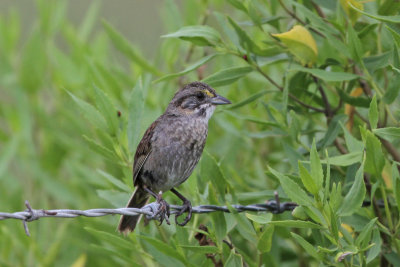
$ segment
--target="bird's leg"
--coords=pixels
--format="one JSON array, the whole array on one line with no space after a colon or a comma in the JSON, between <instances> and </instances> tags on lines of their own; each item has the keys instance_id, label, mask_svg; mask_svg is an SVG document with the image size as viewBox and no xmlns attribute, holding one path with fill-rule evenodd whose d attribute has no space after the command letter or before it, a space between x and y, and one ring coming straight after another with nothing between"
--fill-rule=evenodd
<instances>
[{"instance_id":1,"label":"bird's leg","mask_svg":"<svg viewBox=\"0 0 400 267\"><path fill-rule=\"evenodd\" d=\"M157 203L161 204L158 210L154 215L153 217L155 217L158 215L160 215L160 226L164 220L164 218L168 225L170 225L169 219L170 213L170 207L168 203L162 198L162 193L160 190L159 194L154 193L154 192L147 187L144 187L144 190L148 192L151 195L156 198Z\"/></svg>"},{"instance_id":2,"label":"bird's leg","mask_svg":"<svg viewBox=\"0 0 400 267\"><path fill-rule=\"evenodd\" d=\"M170 190L179 198L183 201L182 209L175 215L175 221L177 225L183 226L187 224L190 220L192 216L192 207L191 202L187 199L175 189L173 188ZM181 223L178 222L177 218L185 212L186 210L188 213L188 214L183 222Z\"/></svg>"}]
</instances>

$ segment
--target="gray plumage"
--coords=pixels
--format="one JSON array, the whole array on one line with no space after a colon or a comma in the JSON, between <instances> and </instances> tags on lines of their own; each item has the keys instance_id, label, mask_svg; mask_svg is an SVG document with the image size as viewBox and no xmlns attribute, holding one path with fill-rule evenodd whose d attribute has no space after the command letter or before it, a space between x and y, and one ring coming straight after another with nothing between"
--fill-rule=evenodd
<instances>
[{"instance_id":1,"label":"gray plumage","mask_svg":"<svg viewBox=\"0 0 400 267\"><path fill-rule=\"evenodd\" d=\"M178 186L188 178L199 161L205 145L208 129L208 122L215 109L215 105L226 104L230 103L228 100L216 94L215 90L204 83L198 82L194 82L187 85L176 93L174 97L169 104L165 112L148 128L139 144L135 154L133 176L134 185L137 187L128 204L128 207L132 207L139 208L145 205L149 197L148 191L146 193L145 187L155 193L168 191ZM121 232L127 233L134 230L140 216L122 216L118 229Z\"/></svg>"}]
</instances>

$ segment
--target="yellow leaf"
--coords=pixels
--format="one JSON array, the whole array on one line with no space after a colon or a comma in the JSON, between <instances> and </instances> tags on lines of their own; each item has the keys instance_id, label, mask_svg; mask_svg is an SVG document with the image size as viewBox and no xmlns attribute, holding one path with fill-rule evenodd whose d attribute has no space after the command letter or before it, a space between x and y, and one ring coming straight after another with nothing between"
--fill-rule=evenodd
<instances>
[{"instance_id":1,"label":"yellow leaf","mask_svg":"<svg viewBox=\"0 0 400 267\"><path fill-rule=\"evenodd\" d=\"M353 127L354 117L355 107L349 104L346 104L345 107L345 113L349 118L348 122L346 123L346 127L351 133L351 131ZM363 92L362 88L361 87L357 87L359 88L355 88L351 93L350 96L355 97L356 97L360 96Z\"/></svg>"},{"instance_id":2,"label":"yellow leaf","mask_svg":"<svg viewBox=\"0 0 400 267\"><path fill-rule=\"evenodd\" d=\"M86 264L87 258L86 254L81 254L75 261L75 262L71 264L71 267L84 267Z\"/></svg>"},{"instance_id":3,"label":"yellow leaf","mask_svg":"<svg viewBox=\"0 0 400 267\"><path fill-rule=\"evenodd\" d=\"M343 228L349 232L353 237L355 236L354 231L354 230L350 225L343 223L341 225L342 229ZM340 231L339 233L339 236L342 237L343 237L343 235Z\"/></svg>"},{"instance_id":4,"label":"yellow leaf","mask_svg":"<svg viewBox=\"0 0 400 267\"><path fill-rule=\"evenodd\" d=\"M290 52L300 60L303 64L307 64L315 62L318 54L318 50L314 39L310 33L305 27L299 25L295 25L290 31L284 33L276 34L272 34L272 36L278 37L288 48Z\"/></svg>"},{"instance_id":5,"label":"yellow leaf","mask_svg":"<svg viewBox=\"0 0 400 267\"><path fill-rule=\"evenodd\" d=\"M387 188L391 190L392 189L393 189L392 181L391 170L391 165L386 162L385 167L383 169L381 174Z\"/></svg>"},{"instance_id":6,"label":"yellow leaf","mask_svg":"<svg viewBox=\"0 0 400 267\"><path fill-rule=\"evenodd\" d=\"M361 10L364 10L363 5L362 3L357 1L358 0L340 0L340 3L343 9L350 19L353 25L361 15L361 14L352 8L349 4L349 3L355 7Z\"/></svg>"}]
</instances>

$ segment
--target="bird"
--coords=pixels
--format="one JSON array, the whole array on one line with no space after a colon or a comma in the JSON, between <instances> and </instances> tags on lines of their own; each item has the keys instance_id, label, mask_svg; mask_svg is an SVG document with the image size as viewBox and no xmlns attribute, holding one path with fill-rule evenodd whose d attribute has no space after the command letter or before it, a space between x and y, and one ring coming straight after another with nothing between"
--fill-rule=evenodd
<instances>
[{"instance_id":1,"label":"bird","mask_svg":"<svg viewBox=\"0 0 400 267\"><path fill-rule=\"evenodd\" d=\"M215 90L204 82L195 81L186 85L176 92L163 114L151 124L144 134L135 152L133 167L133 182L135 189L127 205L128 208L142 208L148 201L151 196L156 198L159 208L155 215L160 215L160 225L165 220L169 225L169 205L162 197L163 192L170 191L183 201L182 209L175 215L175 223L184 227L190 220L192 215L192 206L189 200L176 190L178 186L188 179L199 161L205 145L208 133L208 122L214 112L216 106L221 105L232 104L227 98L217 94ZM127 234L133 231L142 215L122 215L118 227L120 233ZM177 218L185 212L188 213L183 222L179 223Z\"/></svg>"}]
</instances>

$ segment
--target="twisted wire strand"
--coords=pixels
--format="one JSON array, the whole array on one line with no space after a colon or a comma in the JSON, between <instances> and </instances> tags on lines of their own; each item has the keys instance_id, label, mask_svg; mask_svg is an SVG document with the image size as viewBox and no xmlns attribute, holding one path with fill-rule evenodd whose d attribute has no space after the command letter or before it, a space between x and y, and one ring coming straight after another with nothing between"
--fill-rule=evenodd
<instances>
[{"instance_id":1,"label":"twisted wire strand","mask_svg":"<svg viewBox=\"0 0 400 267\"><path fill-rule=\"evenodd\" d=\"M81 216L88 217L98 217L117 214L120 215L136 215L141 214L145 215L148 220L159 220L159 216L157 212L160 204L156 202L149 203L142 208L126 208L106 209L106 208L83 210L59 209L50 210L38 209L33 209L30 205L28 201L25 200L26 210L12 213L0 212L0 220L15 219L22 221L27 235L30 236L30 235L27 223L38 219L44 217L73 218ZM286 202L280 203L279 199L266 202L268 203L245 205L231 205L231 208L226 206L208 205L203 205L192 207L192 213L209 213L218 211L227 212L242 212L247 211L264 212L281 213L293 210L298 204L291 202ZM184 206L170 205L171 214L177 214Z\"/></svg>"},{"instance_id":2,"label":"twisted wire strand","mask_svg":"<svg viewBox=\"0 0 400 267\"><path fill-rule=\"evenodd\" d=\"M61 209L48 210L40 209L40 210L32 208L28 201L25 201L26 210L12 213L0 212L0 220L15 219L22 221L26 233L29 237L30 235L27 223L38 219L44 217L73 218L81 216L88 217L99 217L118 214L119 215L145 215L148 220L160 220L160 216L158 213L160 204L156 202L150 203L141 208L122 208L110 209L104 208L83 210ZM192 213L197 213L201 214L206 213L217 212L217 211L230 213L231 212L242 212L246 211L261 212L270 212L277 214L287 211L291 211L299 205L293 202L281 202L277 193L275 193L275 200L271 200L265 203L258 204L244 205L219 206L215 205L203 205L192 207ZM185 207L177 205L170 205L171 210L170 214L176 214ZM363 207L371 205L370 201L363 201ZM378 200L377 203L379 207L383 206L382 200Z\"/></svg>"}]
</instances>

